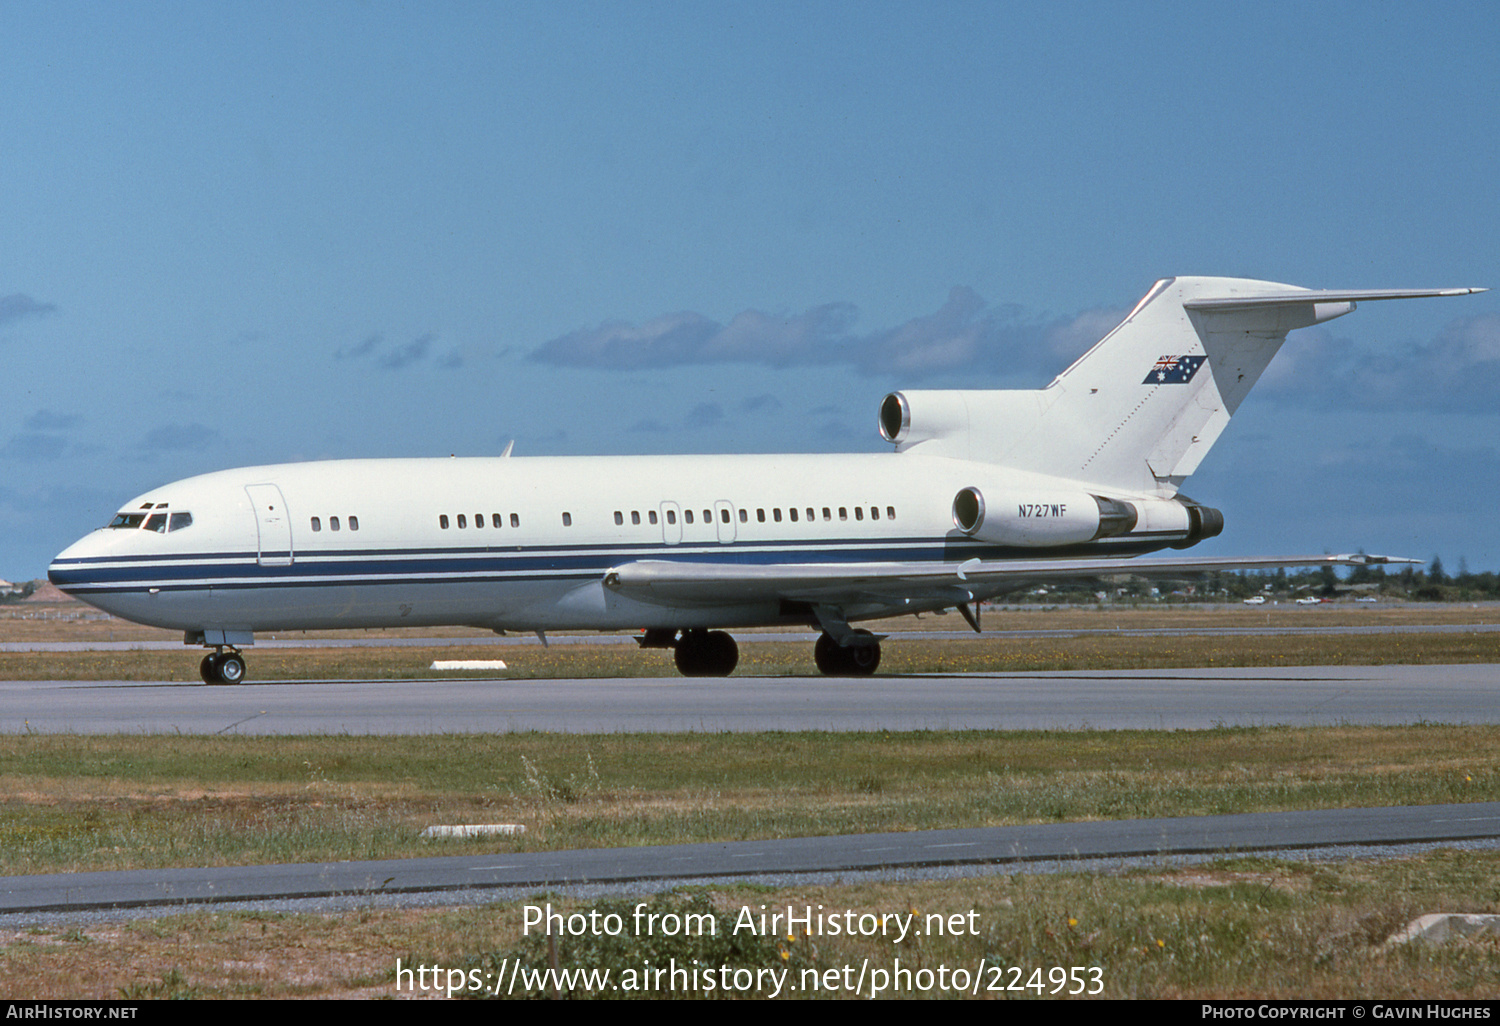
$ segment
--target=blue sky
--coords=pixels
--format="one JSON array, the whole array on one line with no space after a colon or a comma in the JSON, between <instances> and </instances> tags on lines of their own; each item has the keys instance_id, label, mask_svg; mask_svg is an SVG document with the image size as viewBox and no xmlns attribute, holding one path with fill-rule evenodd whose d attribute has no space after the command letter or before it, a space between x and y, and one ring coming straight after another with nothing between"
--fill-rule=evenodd
<instances>
[{"instance_id":1,"label":"blue sky","mask_svg":"<svg viewBox=\"0 0 1500 1026\"><path fill-rule=\"evenodd\" d=\"M227 466L334 457L497 454L514 437L518 454L879 450L876 405L899 387L1041 387L1164 275L1235 274L1315 287L1500 286L1500 21L1489 4L817 3L4 3L0 6L0 345L6 401L0 411L0 576L25 579L132 496L166 481ZM1293 337L1185 491L1226 512L1225 535L1198 550L1238 555L1369 549L1500 570L1500 299L1489 295L1374 305Z\"/></svg>"}]
</instances>

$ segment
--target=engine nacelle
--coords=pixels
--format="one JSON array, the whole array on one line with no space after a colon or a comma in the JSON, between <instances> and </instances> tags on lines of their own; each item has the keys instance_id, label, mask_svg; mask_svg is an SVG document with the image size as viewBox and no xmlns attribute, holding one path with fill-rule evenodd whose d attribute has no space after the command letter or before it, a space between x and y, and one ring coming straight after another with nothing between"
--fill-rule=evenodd
<instances>
[{"instance_id":1,"label":"engine nacelle","mask_svg":"<svg viewBox=\"0 0 1500 1026\"><path fill-rule=\"evenodd\" d=\"M1137 537L1183 549L1222 532L1224 522L1221 512L1183 497L1124 501L1080 491L1050 490L1030 494L1022 491L996 493L988 503L982 489L966 486L955 495L952 512L954 525L963 533L980 541L1027 548L1058 547L1117 537Z\"/></svg>"},{"instance_id":2,"label":"engine nacelle","mask_svg":"<svg viewBox=\"0 0 1500 1026\"><path fill-rule=\"evenodd\" d=\"M1220 511L1179 495L1171 499L1133 500L1129 503L1137 512L1137 523L1130 534L1165 542L1174 548L1185 549L1203 540L1220 535L1224 526L1224 517Z\"/></svg>"},{"instance_id":3,"label":"engine nacelle","mask_svg":"<svg viewBox=\"0 0 1500 1026\"><path fill-rule=\"evenodd\" d=\"M980 488L967 487L958 491L953 504L953 522L960 531L978 540L999 544L1039 548L1077 544L1126 533L1134 527L1137 517L1133 505L1079 491L1049 491L1030 494L1023 492L1004 493L989 504Z\"/></svg>"}]
</instances>

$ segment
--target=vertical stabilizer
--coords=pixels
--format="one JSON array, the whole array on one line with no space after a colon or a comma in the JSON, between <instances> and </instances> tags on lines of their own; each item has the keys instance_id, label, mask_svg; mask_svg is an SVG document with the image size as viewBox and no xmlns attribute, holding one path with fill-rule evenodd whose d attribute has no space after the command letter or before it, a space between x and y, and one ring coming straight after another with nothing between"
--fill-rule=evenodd
<instances>
[{"instance_id":1,"label":"vertical stabilizer","mask_svg":"<svg viewBox=\"0 0 1500 1026\"><path fill-rule=\"evenodd\" d=\"M1044 389L1025 391L912 391L889 396L881 412L882 432L900 448L990 462L1133 493L1172 495L1196 468L1291 331L1352 312L1357 301L1464 294L1475 289L1327 291L1247 279L1182 277L1159 280L1122 322Z\"/></svg>"}]
</instances>

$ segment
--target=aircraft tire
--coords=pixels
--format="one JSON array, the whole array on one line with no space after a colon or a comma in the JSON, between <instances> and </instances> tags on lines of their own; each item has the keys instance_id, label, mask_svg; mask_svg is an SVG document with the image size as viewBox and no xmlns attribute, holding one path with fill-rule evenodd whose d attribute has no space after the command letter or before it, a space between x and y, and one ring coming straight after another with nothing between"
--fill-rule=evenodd
<instances>
[{"instance_id":1,"label":"aircraft tire","mask_svg":"<svg viewBox=\"0 0 1500 1026\"><path fill-rule=\"evenodd\" d=\"M236 685L244 682L246 674L246 665L244 659L237 653L232 652L225 654L218 659L218 674L220 681L225 684Z\"/></svg>"},{"instance_id":2,"label":"aircraft tire","mask_svg":"<svg viewBox=\"0 0 1500 1026\"><path fill-rule=\"evenodd\" d=\"M820 634L814 649L815 662L821 673L830 676L868 676L873 674L880 663L881 655L879 643L866 631L860 630L855 633L869 637L866 643L842 647L827 633Z\"/></svg>"},{"instance_id":3,"label":"aircraft tire","mask_svg":"<svg viewBox=\"0 0 1500 1026\"><path fill-rule=\"evenodd\" d=\"M727 676L732 673L738 662L738 648L732 636L723 631L710 631L707 636L707 647L710 657L711 671L706 675L717 676Z\"/></svg>"},{"instance_id":4,"label":"aircraft tire","mask_svg":"<svg viewBox=\"0 0 1500 1026\"><path fill-rule=\"evenodd\" d=\"M849 676L868 676L874 674L881 661L880 643L871 636L868 643L853 645L845 649ZM860 630L855 633L869 636L871 632Z\"/></svg>"},{"instance_id":5,"label":"aircraft tire","mask_svg":"<svg viewBox=\"0 0 1500 1026\"><path fill-rule=\"evenodd\" d=\"M738 663L738 648L732 637L724 631L684 631L675 648L674 660L680 672L686 677L728 676Z\"/></svg>"},{"instance_id":6,"label":"aircraft tire","mask_svg":"<svg viewBox=\"0 0 1500 1026\"><path fill-rule=\"evenodd\" d=\"M205 684L218 684L223 682L219 675L218 656L214 653L206 654L200 664L200 675Z\"/></svg>"}]
</instances>

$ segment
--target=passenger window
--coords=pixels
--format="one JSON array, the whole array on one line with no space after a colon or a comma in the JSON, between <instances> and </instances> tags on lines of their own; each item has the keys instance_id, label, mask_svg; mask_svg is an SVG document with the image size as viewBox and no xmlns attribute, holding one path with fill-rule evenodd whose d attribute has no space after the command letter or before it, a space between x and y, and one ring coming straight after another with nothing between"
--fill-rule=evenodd
<instances>
[{"instance_id":1,"label":"passenger window","mask_svg":"<svg viewBox=\"0 0 1500 1026\"><path fill-rule=\"evenodd\" d=\"M354 531L359 530L359 524L357 516L351 515L348 518L348 524L349 530Z\"/></svg>"},{"instance_id":2,"label":"passenger window","mask_svg":"<svg viewBox=\"0 0 1500 1026\"><path fill-rule=\"evenodd\" d=\"M667 522L669 525L677 523L675 511L669 509L666 513Z\"/></svg>"},{"instance_id":3,"label":"passenger window","mask_svg":"<svg viewBox=\"0 0 1500 1026\"><path fill-rule=\"evenodd\" d=\"M517 529L520 525L520 519L518 514L511 513L510 518L510 526Z\"/></svg>"},{"instance_id":4,"label":"passenger window","mask_svg":"<svg viewBox=\"0 0 1500 1026\"><path fill-rule=\"evenodd\" d=\"M495 513L492 515L491 522L493 528L500 529L503 525L503 519L501 514Z\"/></svg>"},{"instance_id":5,"label":"passenger window","mask_svg":"<svg viewBox=\"0 0 1500 1026\"><path fill-rule=\"evenodd\" d=\"M766 520L765 510L763 509L757 509L757 521L763 524Z\"/></svg>"},{"instance_id":6,"label":"passenger window","mask_svg":"<svg viewBox=\"0 0 1500 1026\"><path fill-rule=\"evenodd\" d=\"M822 507L822 519L825 521L831 520L831 513L830 508L826 507Z\"/></svg>"},{"instance_id":7,"label":"passenger window","mask_svg":"<svg viewBox=\"0 0 1500 1026\"><path fill-rule=\"evenodd\" d=\"M449 528L449 519L447 515L439 515L439 522L440 528L445 530Z\"/></svg>"},{"instance_id":8,"label":"passenger window","mask_svg":"<svg viewBox=\"0 0 1500 1026\"><path fill-rule=\"evenodd\" d=\"M641 519L639 511L632 511L631 518L632 525L640 525Z\"/></svg>"},{"instance_id":9,"label":"passenger window","mask_svg":"<svg viewBox=\"0 0 1500 1026\"><path fill-rule=\"evenodd\" d=\"M694 516L693 511L689 509L684 511L684 522L691 525L694 521Z\"/></svg>"},{"instance_id":10,"label":"passenger window","mask_svg":"<svg viewBox=\"0 0 1500 1026\"><path fill-rule=\"evenodd\" d=\"M891 520L895 519L896 515L895 511L893 506L888 506L886 511L887 519Z\"/></svg>"},{"instance_id":11,"label":"passenger window","mask_svg":"<svg viewBox=\"0 0 1500 1026\"><path fill-rule=\"evenodd\" d=\"M880 512L878 507L872 506L870 511L872 520L880 520Z\"/></svg>"},{"instance_id":12,"label":"passenger window","mask_svg":"<svg viewBox=\"0 0 1500 1026\"><path fill-rule=\"evenodd\" d=\"M617 526L623 526L624 520L622 511L614 511L614 520Z\"/></svg>"},{"instance_id":13,"label":"passenger window","mask_svg":"<svg viewBox=\"0 0 1500 1026\"><path fill-rule=\"evenodd\" d=\"M731 523L731 518L730 513L728 509L721 509L720 511L722 523Z\"/></svg>"},{"instance_id":14,"label":"passenger window","mask_svg":"<svg viewBox=\"0 0 1500 1026\"><path fill-rule=\"evenodd\" d=\"M779 507L777 508L773 508L772 513L774 522L780 523L782 519L782 512Z\"/></svg>"},{"instance_id":15,"label":"passenger window","mask_svg":"<svg viewBox=\"0 0 1500 1026\"><path fill-rule=\"evenodd\" d=\"M311 518L311 530L316 533L321 531L321 519L315 516Z\"/></svg>"},{"instance_id":16,"label":"passenger window","mask_svg":"<svg viewBox=\"0 0 1500 1026\"><path fill-rule=\"evenodd\" d=\"M340 522L338 516L330 517L330 530L336 532L340 530Z\"/></svg>"},{"instance_id":17,"label":"passenger window","mask_svg":"<svg viewBox=\"0 0 1500 1026\"><path fill-rule=\"evenodd\" d=\"M485 516L481 513L474 516L474 526L479 529L482 529L485 525Z\"/></svg>"},{"instance_id":18,"label":"passenger window","mask_svg":"<svg viewBox=\"0 0 1500 1026\"><path fill-rule=\"evenodd\" d=\"M813 522L816 518L815 509L810 507L806 509L806 520L809 522Z\"/></svg>"},{"instance_id":19,"label":"passenger window","mask_svg":"<svg viewBox=\"0 0 1500 1026\"><path fill-rule=\"evenodd\" d=\"M854 511L855 513L855 519L858 521L863 521L863 507L855 507Z\"/></svg>"},{"instance_id":20,"label":"passenger window","mask_svg":"<svg viewBox=\"0 0 1500 1026\"><path fill-rule=\"evenodd\" d=\"M748 511L743 508L739 508L739 519L741 523L748 523Z\"/></svg>"},{"instance_id":21,"label":"passenger window","mask_svg":"<svg viewBox=\"0 0 1500 1026\"><path fill-rule=\"evenodd\" d=\"M789 509L789 517L792 522L797 522L799 518L799 514L797 508L794 507Z\"/></svg>"},{"instance_id":22,"label":"passenger window","mask_svg":"<svg viewBox=\"0 0 1500 1026\"><path fill-rule=\"evenodd\" d=\"M712 511L706 508L703 512L703 522L706 524L712 524L713 522Z\"/></svg>"},{"instance_id":23,"label":"passenger window","mask_svg":"<svg viewBox=\"0 0 1500 1026\"><path fill-rule=\"evenodd\" d=\"M562 512L562 520L563 526L568 527L572 525L572 518L570 512Z\"/></svg>"},{"instance_id":24,"label":"passenger window","mask_svg":"<svg viewBox=\"0 0 1500 1026\"><path fill-rule=\"evenodd\" d=\"M839 519L845 522L848 518L847 508L843 507L839 507ZM459 526L463 526L461 522Z\"/></svg>"},{"instance_id":25,"label":"passenger window","mask_svg":"<svg viewBox=\"0 0 1500 1026\"><path fill-rule=\"evenodd\" d=\"M174 531L189 527L192 523L192 516L190 512L176 512L171 514L169 530Z\"/></svg>"},{"instance_id":26,"label":"passenger window","mask_svg":"<svg viewBox=\"0 0 1500 1026\"><path fill-rule=\"evenodd\" d=\"M457 526L459 529L463 529L467 527L466 515L460 513L457 517Z\"/></svg>"},{"instance_id":27,"label":"passenger window","mask_svg":"<svg viewBox=\"0 0 1500 1026\"><path fill-rule=\"evenodd\" d=\"M649 523L655 526L658 522L658 517L656 511L649 511L648 514Z\"/></svg>"}]
</instances>

